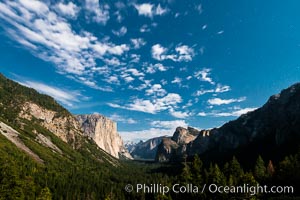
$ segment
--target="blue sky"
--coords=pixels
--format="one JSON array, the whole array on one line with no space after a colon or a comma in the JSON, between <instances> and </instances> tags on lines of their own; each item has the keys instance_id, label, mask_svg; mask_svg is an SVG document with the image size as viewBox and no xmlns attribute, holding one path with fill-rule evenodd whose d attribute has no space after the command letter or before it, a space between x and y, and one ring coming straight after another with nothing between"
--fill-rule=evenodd
<instances>
[{"instance_id":1,"label":"blue sky","mask_svg":"<svg viewBox=\"0 0 300 200\"><path fill-rule=\"evenodd\" d=\"M199 1L159 0L155 1L103 1L93 0L67 1L1 0L0 5L0 72L12 79L50 95L73 113L100 113L118 122L118 130L125 140L145 139L161 135L171 135L177 126L204 128L218 127L228 121L236 118L240 115L263 105L269 96L298 81L300 77L300 22L299 1L236 1L219 1L215 0Z\"/></svg>"}]
</instances>

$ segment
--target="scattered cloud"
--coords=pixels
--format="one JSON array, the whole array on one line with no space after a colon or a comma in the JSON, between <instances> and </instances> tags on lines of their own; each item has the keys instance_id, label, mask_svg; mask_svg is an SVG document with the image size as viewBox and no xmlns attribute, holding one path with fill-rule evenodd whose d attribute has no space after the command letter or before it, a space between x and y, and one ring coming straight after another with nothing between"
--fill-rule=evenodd
<instances>
[{"instance_id":1,"label":"scattered cloud","mask_svg":"<svg viewBox=\"0 0 300 200\"><path fill-rule=\"evenodd\" d=\"M176 52L178 52L179 56L178 54L177 61L191 61L193 56L194 56L194 50L186 45L184 45L176 47Z\"/></svg>"},{"instance_id":2,"label":"scattered cloud","mask_svg":"<svg viewBox=\"0 0 300 200\"><path fill-rule=\"evenodd\" d=\"M220 35L224 33L224 30L221 30L216 33L219 35Z\"/></svg>"},{"instance_id":3,"label":"scattered cloud","mask_svg":"<svg viewBox=\"0 0 300 200\"><path fill-rule=\"evenodd\" d=\"M145 71L147 72L145 73L149 73L152 74L157 72L158 71L162 71L160 72L166 71L170 68L168 67L167 67L161 64L162 63L158 63L156 64L150 64L150 65L146 67Z\"/></svg>"},{"instance_id":4,"label":"scattered cloud","mask_svg":"<svg viewBox=\"0 0 300 200\"><path fill-rule=\"evenodd\" d=\"M167 91L165 89L164 90L160 84L155 84L151 86L152 87L146 90L146 95L150 96L151 95L159 96L163 96L167 94Z\"/></svg>"},{"instance_id":5,"label":"scattered cloud","mask_svg":"<svg viewBox=\"0 0 300 200\"><path fill-rule=\"evenodd\" d=\"M231 88L229 88L231 87L226 85L222 86L221 84L217 84L217 86L215 90L216 93L221 93L230 91Z\"/></svg>"},{"instance_id":6,"label":"scattered cloud","mask_svg":"<svg viewBox=\"0 0 300 200\"><path fill-rule=\"evenodd\" d=\"M216 112L216 111L208 113L203 112L199 112L198 115L199 116L206 117L204 116L220 117L229 117L233 116L238 117L249 112L256 110L258 108L252 107L247 108L239 109L228 112Z\"/></svg>"},{"instance_id":7,"label":"scattered cloud","mask_svg":"<svg viewBox=\"0 0 300 200\"><path fill-rule=\"evenodd\" d=\"M216 88L214 89L207 89L209 90L203 89L198 90L192 95L196 96L200 96L208 93L222 93L227 92L231 90L230 86L226 85L217 84Z\"/></svg>"},{"instance_id":8,"label":"scattered cloud","mask_svg":"<svg viewBox=\"0 0 300 200\"><path fill-rule=\"evenodd\" d=\"M88 99L82 95L81 94L80 92L76 91L72 91L55 87L47 85L46 84L33 81L19 81L19 83L27 87L33 88L41 93L46 94L52 97L59 102L65 105L70 107L74 106L74 103L76 103L80 102L80 99Z\"/></svg>"},{"instance_id":9,"label":"scattered cloud","mask_svg":"<svg viewBox=\"0 0 300 200\"><path fill-rule=\"evenodd\" d=\"M184 121L186 120L174 120L172 121L153 121L149 124L152 126L156 128L173 129L175 131L176 128L179 127L186 127L189 125Z\"/></svg>"},{"instance_id":10,"label":"scattered cloud","mask_svg":"<svg viewBox=\"0 0 300 200\"><path fill-rule=\"evenodd\" d=\"M175 130L171 129L153 128L149 128L151 129L132 131L120 131L119 133L123 139L123 140L130 141L139 142L140 140L145 141L152 138L156 137L165 136L172 136Z\"/></svg>"},{"instance_id":11,"label":"scattered cloud","mask_svg":"<svg viewBox=\"0 0 300 200\"><path fill-rule=\"evenodd\" d=\"M145 24L141 26L140 31L141 33L150 32L151 31L148 25L146 24Z\"/></svg>"},{"instance_id":12,"label":"scattered cloud","mask_svg":"<svg viewBox=\"0 0 300 200\"><path fill-rule=\"evenodd\" d=\"M202 5L200 4L195 6L195 10L200 14L202 14L203 10Z\"/></svg>"},{"instance_id":13,"label":"scattered cloud","mask_svg":"<svg viewBox=\"0 0 300 200\"><path fill-rule=\"evenodd\" d=\"M113 120L114 121L115 121L128 124L136 124L137 122L137 121L131 118L125 118L117 114L113 114L108 117Z\"/></svg>"},{"instance_id":14,"label":"scattered cloud","mask_svg":"<svg viewBox=\"0 0 300 200\"><path fill-rule=\"evenodd\" d=\"M112 30L112 33L117 36L120 37L124 36L127 32L127 28L124 26L123 26L118 30Z\"/></svg>"},{"instance_id":15,"label":"scattered cloud","mask_svg":"<svg viewBox=\"0 0 300 200\"><path fill-rule=\"evenodd\" d=\"M216 83L211 79L213 78L209 77L211 70L212 69L206 68L205 68L199 71L194 73L194 77L202 81L203 81L207 82L213 85Z\"/></svg>"},{"instance_id":16,"label":"scattered cloud","mask_svg":"<svg viewBox=\"0 0 300 200\"><path fill-rule=\"evenodd\" d=\"M144 39L140 38L133 38L135 39L131 39L131 43L133 44L133 48L135 49L139 49L143 46L146 45L146 41Z\"/></svg>"},{"instance_id":17,"label":"scattered cloud","mask_svg":"<svg viewBox=\"0 0 300 200\"><path fill-rule=\"evenodd\" d=\"M198 115L198 116L202 116L203 117L207 116L207 113L203 112L199 112Z\"/></svg>"},{"instance_id":18,"label":"scattered cloud","mask_svg":"<svg viewBox=\"0 0 300 200\"><path fill-rule=\"evenodd\" d=\"M0 2L0 18L12 26L5 26L7 35L26 47L32 54L46 61L52 62L55 65L58 72L67 76L90 87L106 91L108 88L99 87L94 79L92 74L97 68L97 60L110 61L107 57L116 56L120 56L127 52L131 48L126 44L117 45L105 40L100 40L91 33L81 30L77 32L73 30L71 24L63 17L67 14L74 15L77 8L73 3L65 4L57 4L54 8L41 1L28 1L22 0L17 2L13 1L5 1L5 4ZM98 0L86 0L85 4L87 9L99 15L101 7ZM50 9L61 10L57 13ZM117 59L113 59L112 61L117 61Z\"/></svg>"},{"instance_id":19,"label":"scattered cloud","mask_svg":"<svg viewBox=\"0 0 300 200\"><path fill-rule=\"evenodd\" d=\"M182 79L178 77L175 77L173 81L170 81L172 82L170 83L177 84L181 85Z\"/></svg>"},{"instance_id":20,"label":"scattered cloud","mask_svg":"<svg viewBox=\"0 0 300 200\"><path fill-rule=\"evenodd\" d=\"M177 104L182 102L182 99L180 95L175 93L170 93L166 95L166 96L158 98L153 98L150 100L140 99L138 98L133 100L133 102L123 106L116 104L108 103L108 105L115 108L119 108L136 111L148 113L155 114L161 111L167 110L177 106Z\"/></svg>"},{"instance_id":21,"label":"scattered cloud","mask_svg":"<svg viewBox=\"0 0 300 200\"><path fill-rule=\"evenodd\" d=\"M172 121L153 121L149 124L154 128L146 129L147 130L130 131L123 131L119 132L122 138L127 140L130 141L134 141L139 142L137 141L143 140L144 141L155 137L166 136L172 136L175 131L177 127L187 127L188 125L185 120L174 120Z\"/></svg>"},{"instance_id":22,"label":"scattered cloud","mask_svg":"<svg viewBox=\"0 0 300 200\"><path fill-rule=\"evenodd\" d=\"M77 15L80 10L80 8L75 4L71 2L67 3L69 4L65 4L61 2L56 5L57 10L61 13L61 14L71 18L77 18Z\"/></svg>"},{"instance_id":23,"label":"scattered cloud","mask_svg":"<svg viewBox=\"0 0 300 200\"><path fill-rule=\"evenodd\" d=\"M208 90L202 89L201 90L197 90L194 94L194 96L200 96L208 93L212 93L216 91L212 89Z\"/></svg>"},{"instance_id":24,"label":"scattered cloud","mask_svg":"<svg viewBox=\"0 0 300 200\"><path fill-rule=\"evenodd\" d=\"M170 110L169 108L169 112L173 117L180 118L181 119L186 118L190 116L190 113L181 111L175 111L172 107Z\"/></svg>"},{"instance_id":25,"label":"scattered cloud","mask_svg":"<svg viewBox=\"0 0 300 200\"><path fill-rule=\"evenodd\" d=\"M158 6L153 5L153 4L148 3L144 3L142 4L134 4L134 6L138 12L138 14L143 16L152 18L154 16L158 15L160 16L165 14L169 11L168 10L167 8L162 8L160 4L158 4Z\"/></svg>"},{"instance_id":26,"label":"scattered cloud","mask_svg":"<svg viewBox=\"0 0 300 200\"><path fill-rule=\"evenodd\" d=\"M152 46L151 53L153 58L160 61L167 60L172 60L175 62L179 62L186 61L184 62L192 61L193 56L195 55L194 50L193 48L186 46L188 45L183 45L177 46L173 52L173 54L167 54L168 50L168 49L159 44L156 44Z\"/></svg>"},{"instance_id":27,"label":"scattered cloud","mask_svg":"<svg viewBox=\"0 0 300 200\"><path fill-rule=\"evenodd\" d=\"M242 98L234 99L223 99L217 98L209 99L208 102L210 105L217 105L230 104L236 102L241 102L246 100L246 97L240 97Z\"/></svg>"},{"instance_id":28,"label":"scattered cloud","mask_svg":"<svg viewBox=\"0 0 300 200\"><path fill-rule=\"evenodd\" d=\"M103 24L105 25L110 18L109 11L109 6L107 5L100 5L99 0L85 0L85 7L89 14L93 16L92 17L93 21L98 23Z\"/></svg>"}]
</instances>

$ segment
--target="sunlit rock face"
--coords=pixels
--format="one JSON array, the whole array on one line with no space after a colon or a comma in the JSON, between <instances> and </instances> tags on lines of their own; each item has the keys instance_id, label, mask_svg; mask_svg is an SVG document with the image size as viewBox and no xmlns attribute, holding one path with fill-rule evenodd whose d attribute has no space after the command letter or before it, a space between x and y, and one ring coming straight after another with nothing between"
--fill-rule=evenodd
<instances>
[{"instance_id":1,"label":"sunlit rock face","mask_svg":"<svg viewBox=\"0 0 300 200\"><path fill-rule=\"evenodd\" d=\"M117 132L117 123L99 114L92 114L90 115L76 115L76 118L81 126L81 128L84 134L93 139L97 145L111 155L117 158L125 158L132 159L131 155L128 152L124 146L123 141L121 137Z\"/></svg>"},{"instance_id":2,"label":"sunlit rock face","mask_svg":"<svg viewBox=\"0 0 300 200\"><path fill-rule=\"evenodd\" d=\"M23 118L29 120L33 120L33 118L39 120L39 123L44 127L64 141L70 144L75 148L77 141L76 135L82 135L82 131L80 130L80 126L77 120L71 115L70 114L66 115L60 115L60 113L44 108L34 103L30 102L26 102L21 106L21 110L18 117Z\"/></svg>"},{"instance_id":3,"label":"sunlit rock face","mask_svg":"<svg viewBox=\"0 0 300 200\"><path fill-rule=\"evenodd\" d=\"M156 161L163 162L169 161L172 160L180 160L184 158L186 154L186 152L187 144L196 139L196 138L199 133L199 131L193 128L189 127L187 129L182 127L177 127L172 137L168 137L164 138L163 139L161 143L158 147L156 155Z\"/></svg>"}]
</instances>

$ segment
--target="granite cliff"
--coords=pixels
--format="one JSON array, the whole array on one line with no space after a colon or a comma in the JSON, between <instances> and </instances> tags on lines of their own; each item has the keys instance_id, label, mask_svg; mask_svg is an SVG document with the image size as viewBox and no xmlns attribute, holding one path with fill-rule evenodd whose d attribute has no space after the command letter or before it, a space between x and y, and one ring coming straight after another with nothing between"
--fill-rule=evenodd
<instances>
[{"instance_id":1,"label":"granite cliff","mask_svg":"<svg viewBox=\"0 0 300 200\"><path fill-rule=\"evenodd\" d=\"M99 114L92 114L90 115L77 115L75 116L79 123L82 130L84 134L94 140L97 145L102 149L111 155L117 158L123 158L132 159L131 155L129 153L125 147L123 143L123 141L121 137L117 132L117 124L113 121Z\"/></svg>"},{"instance_id":2,"label":"granite cliff","mask_svg":"<svg viewBox=\"0 0 300 200\"><path fill-rule=\"evenodd\" d=\"M196 138L199 133L199 131L191 127L185 128L181 127L177 127L172 137L167 137L163 138L157 149L155 160L161 162L169 161L170 160L177 159L177 157L184 157L186 153L186 149L187 145L188 144Z\"/></svg>"},{"instance_id":3,"label":"granite cliff","mask_svg":"<svg viewBox=\"0 0 300 200\"><path fill-rule=\"evenodd\" d=\"M136 159L147 159L154 160L155 158L158 146L162 141L163 139L167 137L168 136L162 136L160 137L156 137L148 140L144 142L142 141L132 146L129 151L132 156Z\"/></svg>"},{"instance_id":4,"label":"granite cliff","mask_svg":"<svg viewBox=\"0 0 300 200\"><path fill-rule=\"evenodd\" d=\"M165 138L159 146L156 157L156 161L170 161L181 160L199 154L203 159L207 161L225 160L235 155L241 160L254 161L259 154L269 159L277 160L282 159L284 155L296 153L300 138L300 82L284 90L279 94L271 96L267 102L260 108L254 111L245 114L236 119L225 124L219 128L215 128L208 130L201 130L199 134L195 134L191 137L188 130L181 128L177 128L172 138Z\"/></svg>"}]
</instances>

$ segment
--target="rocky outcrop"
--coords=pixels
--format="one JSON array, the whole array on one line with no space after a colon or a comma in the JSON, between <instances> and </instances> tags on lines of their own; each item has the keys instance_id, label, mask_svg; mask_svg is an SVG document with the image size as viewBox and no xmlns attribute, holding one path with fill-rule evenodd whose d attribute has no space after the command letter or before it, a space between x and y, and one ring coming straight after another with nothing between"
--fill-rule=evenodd
<instances>
[{"instance_id":1,"label":"rocky outcrop","mask_svg":"<svg viewBox=\"0 0 300 200\"><path fill-rule=\"evenodd\" d=\"M276 160L282 159L284 155L295 153L299 144L300 140L300 82L284 90L279 94L271 96L266 104L262 107L256 110L243 115L233 121L226 123L222 127L209 130L203 130L199 136L195 140L190 142L187 146L187 154L191 156L199 153L204 159L219 160L233 155L240 156L239 160L255 160L259 154L266 158Z\"/></svg>"},{"instance_id":2,"label":"rocky outcrop","mask_svg":"<svg viewBox=\"0 0 300 200\"><path fill-rule=\"evenodd\" d=\"M172 138L168 138L162 141L158 148L156 159L158 161L181 160L187 157L191 157L198 153L205 162L214 162L229 159L234 155L245 163L253 163L258 155L271 160L280 160L285 156L296 152L299 145L300 139L300 82L284 90L279 94L271 96L266 104L260 108L256 110L243 115L237 119L229 122L220 127L209 130L201 130L198 135L196 130L191 129L177 128Z\"/></svg>"},{"instance_id":3,"label":"rocky outcrop","mask_svg":"<svg viewBox=\"0 0 300 200\"><path fill-rule=\"evenodd\" d=\"M187 144L194 140L197 136L199 133L199 131L193 128L189 127L187 129L182 127L177 127L172 137L168 137L164 138L163 139L161 143L158 147L155 160L160 162L164 162L172 160L177 160L184 159L184 158L186 154L186 150Z\"/></svg>"},{"instance_id":4,"label":"rocky outcrop","mask_svg":"<svg viewBox=\"0 0 300 200\"><path fill-rule=\"evenodd\" d=\"M75 148L77 135L82 135L82 133L80 129L80 126L76 119L71 115L61 115L57 112L50 110L44 108L34 103L30 102L26 102L21 106L21 110L18 117L23 118L29 120L37 120L39 124L40 124L51 132L53 133L65 142L69 143L70 144Z\"/></svg>"},{"instance_id":5,"label":"rocky outcrop","mask_svg":"<svg viewBox=\"0 0 300 200\"><path fill-rule=\"evenodd\" d=\"M16 131L16 130L4 123L0 121L0 134L4 135L7 139L17 146L17 147L26 153L30 156L35 160L40 163L44 163L44 162L40 157L24 144L24 142L19 138L20 134L20 133Z\"/></svg>"},{"instance_id":6,"label":"rocky outcrop","mask_svg":"<svg viewBox=\"0 0 300 200\"><path fill-rule=\"evenodd\" d=\"M154 160L155 158L158 147L158 145L162 142L163 138L166 138L166 136L160 136L162 137L158 137L150 139L146 141L145 142L141 141L133 146L132 148L131 146L131 151L129 151L130 153L134 158L135 159L147 159Z\"/></svg>"},{"instance_id":7,"label":"rocky outcrop","mask_svg":"<svg viewBox=\"0 0 300 200\"><path fill-rule=\"evenodd\" d=\"M105 151L111 155L117 158L123 158L132 159L131 155L129 153L124 146L123 141L121 137L117 132L117 124L113 121L101 115L97 114L93 114L89 115L77 115L75 116L79 123L84 134L93 139L98 146Z\"/></svg>"}]
</instances>

